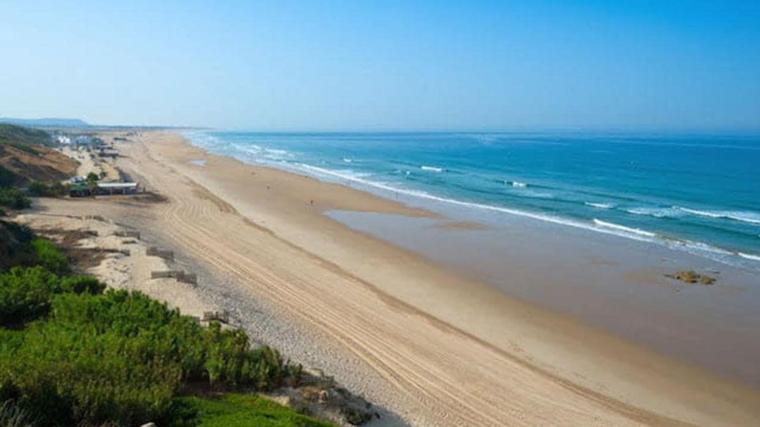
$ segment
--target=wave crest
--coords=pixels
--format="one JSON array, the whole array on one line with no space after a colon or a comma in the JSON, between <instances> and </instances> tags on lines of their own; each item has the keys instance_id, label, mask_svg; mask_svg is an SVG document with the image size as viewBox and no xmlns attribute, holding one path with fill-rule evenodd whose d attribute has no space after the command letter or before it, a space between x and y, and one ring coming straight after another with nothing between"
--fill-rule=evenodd
<instances>
[{"instance_id":1,"label":"wave crest","mask_svg":"<svg viewBox=\"0 0 760 427\"><path fill-rule=\"evenodd\" d=\"M723 211L719 210L715 211L709 210L700 210L683 207L678 207L676 208L682 211L693 215L717 219L728 219L753 224L760 225L760 213L749 211Z\"/></svg>"},{"instance_id":2,"label":"wave crest","mask_svg":"<svg viewBox=\"0 0 760 427\"><path fill-rule=\"evenodd\" d=\"M422 170L439 173L444 171L444 169L439 167L423 165L419 167Z\"/></svg>"},{"instance_id":3,"label":"wave crest","mask_svg":"<svg viewBox=\"0 0 760 427\"><path fill-rule=\"evenodd\" d=\"M634 234L637 235L652 238L656 237L655 233L640 229L636 228L633 228L609 222L602 221L598 219L594 218L593 220L594 224L601 227L608 228Z\"/></svg>"}]
</instances>

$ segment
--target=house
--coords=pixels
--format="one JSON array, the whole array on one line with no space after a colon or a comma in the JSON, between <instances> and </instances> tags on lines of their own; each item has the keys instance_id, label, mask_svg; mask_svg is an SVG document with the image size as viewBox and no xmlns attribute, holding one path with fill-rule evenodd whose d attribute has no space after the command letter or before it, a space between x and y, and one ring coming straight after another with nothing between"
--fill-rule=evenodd
<instances>
[{"instance_id":1,"label":"house","mask_svg":"<svg viewBox=\"0 0 760 427\"><path fill-rule=\"evenodd\" d=\"M139 191L139 185L135 182L119 182L97 183L95 187L90 187L87 182L80 177L76 177L71 180L71 184L69 188L69 195L72 197L83 197L95 195L122 195L137 194Z\"/></svg>"},{"instance_id":2,"label":"house","mask_svg":"<svg viewBox=\"0 0 760 427\"><path fill-rule=\"evenodd\" d=\"M106 194L110 195L117 194L136 194L138 191L138 184L135 182L113 182L109 183L97 183L97 194Z\"/></svg>"}]
</instances>

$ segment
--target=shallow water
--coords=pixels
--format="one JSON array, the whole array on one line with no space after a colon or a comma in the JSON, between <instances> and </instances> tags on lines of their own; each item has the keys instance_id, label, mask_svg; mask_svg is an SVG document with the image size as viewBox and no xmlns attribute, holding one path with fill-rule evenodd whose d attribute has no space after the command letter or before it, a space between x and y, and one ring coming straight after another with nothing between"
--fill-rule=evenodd
<instances>
[{"instance_id":1,"label":"shallow water","mask_svg":"<svg viewBox=\"0 0 760 427\"><path fill-rule=\"evenodd\" d=\"M478 221L488 224L486 228L462 226L461 222L449 228L450 220L443 220L364 212L330 211L328 215L352 228L421 254L466 276L489 284L509 295L574 317L628 339L634 340L671 356L694 363L754 386L760 386L760 366L756 362L760 356L760 287L756 286L756 273L694 255L612 235L606 235L525 218L513 218L509 223ZM718 277L715 286L687 285L664 276L684 269L693 269Z\"/></svg>"}]
</instances>

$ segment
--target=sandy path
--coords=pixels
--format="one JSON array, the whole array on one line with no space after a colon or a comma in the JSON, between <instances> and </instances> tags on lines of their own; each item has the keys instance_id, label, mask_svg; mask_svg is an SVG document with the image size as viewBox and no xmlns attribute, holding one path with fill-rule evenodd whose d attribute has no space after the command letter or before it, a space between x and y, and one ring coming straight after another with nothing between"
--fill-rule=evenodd
<instances>
[{"instance_id":1,"label":"sandy path","mask_svg":"<svg viewBox=\"0 0 760 427\"><path fill-rule=\"evenodd\" d=\"M146 226L161 234L192 258L228 274L255 298L263 300L320 337L324 337L360 361L347 376L380 376L384 383L368 395L396 412L415 425L499 426L504 425L619 425L639 424L678 425L683 423L726 425L750 424L758 416L757 395L730 394L719 398L698 388L699 380L689 384L695 396L684 396L683 390L670 387L651 391L662 395L620 398L618 394L587 387L558 375L519 351L496 345L439 319L385 292L374 283L364 279L279 237L266 228L239 214L237 210L196 183L156 153L156 136L148 134L146 142L123 147L128 156L120 164L148 181L150 186L170 198L169 202L145 207L86 201L78 206L113 215L145 215L149 208L151 221ZM611 377L621 376L626 381L650 371L644 360L638 371L608 372L615 366L612 355L609 366L599 365L598 370ZM650 410L642 409L641 403L662 401ZM651 369L663 369L656 358ZM714 393L726 392L726 386L720 385ZM536 330L522 330L523 335L532 335ZM554 354L548 360L572 355ZM530 336L539 342L542 337Z\"/></svg>"}]
</instances>

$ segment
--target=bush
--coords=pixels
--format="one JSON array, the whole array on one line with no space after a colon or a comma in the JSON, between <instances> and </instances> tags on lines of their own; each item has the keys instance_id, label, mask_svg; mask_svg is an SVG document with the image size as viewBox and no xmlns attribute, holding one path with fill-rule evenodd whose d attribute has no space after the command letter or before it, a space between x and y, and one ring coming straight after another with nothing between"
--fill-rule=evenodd
<instances>
[{"instance_id":1,"label":"bush","mask_svg":"<svg viewBox=\"0 0 760 427\"><path fill-rule=\"evenodd\" d=\"M18 210L27 208L31 206L31 201L25 196L23 192L15 188L6 187L4 188L0 188L0 205L5 207Z\"/></svg>"},{"instance_id":2,"label":"bush","mask_svg":"<svg viewBox=\"0 0 760 427\"><path fill-rule=\"evenodd\" d=\"M13 267L9 272L0 274L0 325L4 326L22 324L46 314L50 306L51 294L59 290L59 278L41 267L29 268Z\"/></svg>"},{"instance_id":3,"label":"bush","mask_svg":"<svg viewBox=\"0 0 760 427\"><path fill-rule=\"evenodd\" d=\"M36 261L36 256L30 242L34 239L34 235L28 227L10 222L0 221L0 272L1 272L15 265L33 265Z\"/></svg>"},{"instance_id":4,"label":"bush","mask_svg":"<svg viewBox=\"0 0 760 427\"><path fill-rule=\"evenodd\" d=\"M30 268L16 267L5 273L0 274L0 325L4 326L13 325L19 325L46 315L50 309L53 295L62 293L85 294L100 294L106 286L90 276L75 276L62 278L40 266Z\"/></svg>"},{"instance_id":5,"label":"bush","mask_svg":"<svg viewBox=\"0 0 760 427\"><path fill-rule=\"evenodd\" d=\"M68 425L82 422L95 424L113 421L121 425L133 425L162 418L171 413L174 396L186 380L213 380L215 384L229 387L244 386L259 389L276 387L294 369L285 364L277 352L267 347L251 350L245 333L237 330L222 330L218 324L204 329L193 320L142 294L123 291L111 291L98 295L89 293L103 288L82 278L60 279L57 286L52 273L47 288L47 308L50 314L45 321L29 323L23 331L23 340L3 338L0 365L0 395L14 396L23 408L33 409L45 408L42 425ZM38 274L43 269L26 269L28 275ZM45 282L35 277L27 282ZM75 289L81 294L67 293Z\"/></svg>"},{"instance_id":6,"label":"bush","mask_svg":"<svg viewBox=\"0 0 760 427\"><path fill-rule=\"evenodd\" d=\"M36 238L30 243L34 251L37 263L52 272L60 275L67 274L70 270L68 258L51 242L42 238Z\"/></svg>"},{"instance_id":7,"label":"bush","mask_svg":"<svg viewBox=\"0 0 760 427\"><path fill-rule=\"evenodd\" d=\"M280 384L286 373L285 364L277 351L269 347L263 347L249 352L249 344L247 335L242 330L230 330L224 331L218 323L214 322L205 330L207 350L207 356L204 366L211 384L221 383L236 386L246 386L253 387L259 390L268 390Z\"/></svg>"},{"instance_id":8,"label":"bush","mask_svg":"<svg viewBox=\"0 0 760 427\"><path fill-rule=\"evenodd\" d=\"M68 193L68 188L60 182L46 183L39 181L34 181L29 184L27 190L29 195L36 197L59 197L64 195Z\"/></svg>"},{"instance_id":9,"label":"bush","mask_svg":"<svg viewBox=\"0 0 760 427\"><path fill-rule=\"evenodd\" d=\"M267 390L280 386L286 378L298 380L300 369L284 362L277 351L268 347L251 349L247 335L241 330L225 330L216 322L206 329L194 320L138 292L104 291L105 285L90 276L68 276L69 267L66 257L49 241L35 237L28 229L0 222L0 237L12 237L11 251L28 250L21 260L35 267L14 267L0 274L0 402L12 401L13 410L36 415L35 425L53 426L114 424L128 426L161 419L167 424L181 415L181 405L175 396L186 382L208 381L213 387Z\"/></svg>"},{"instance_id":10,"label":"bush","mask_svg":"<svg viewBox=\"0 0 760 427\"><path fill-rule=\"evenodd\" d=\"M14 173L4 167L0 165L0 187L6 187L11 186L16 183L18 179Z\"/></svg>"},{"instance_id":11,"label":"bush","mask_svg":"<svg viewBox=\"0 0 760 427\"><path fill-rule=\"evenodd\" d=\"M60 283L60 288L62 292L80 294L86 293L87 294L100 294L105 290L106 285L100 282L95 277L78 275L76 276L64 277Z\"/></svg>"}]
</instances>

